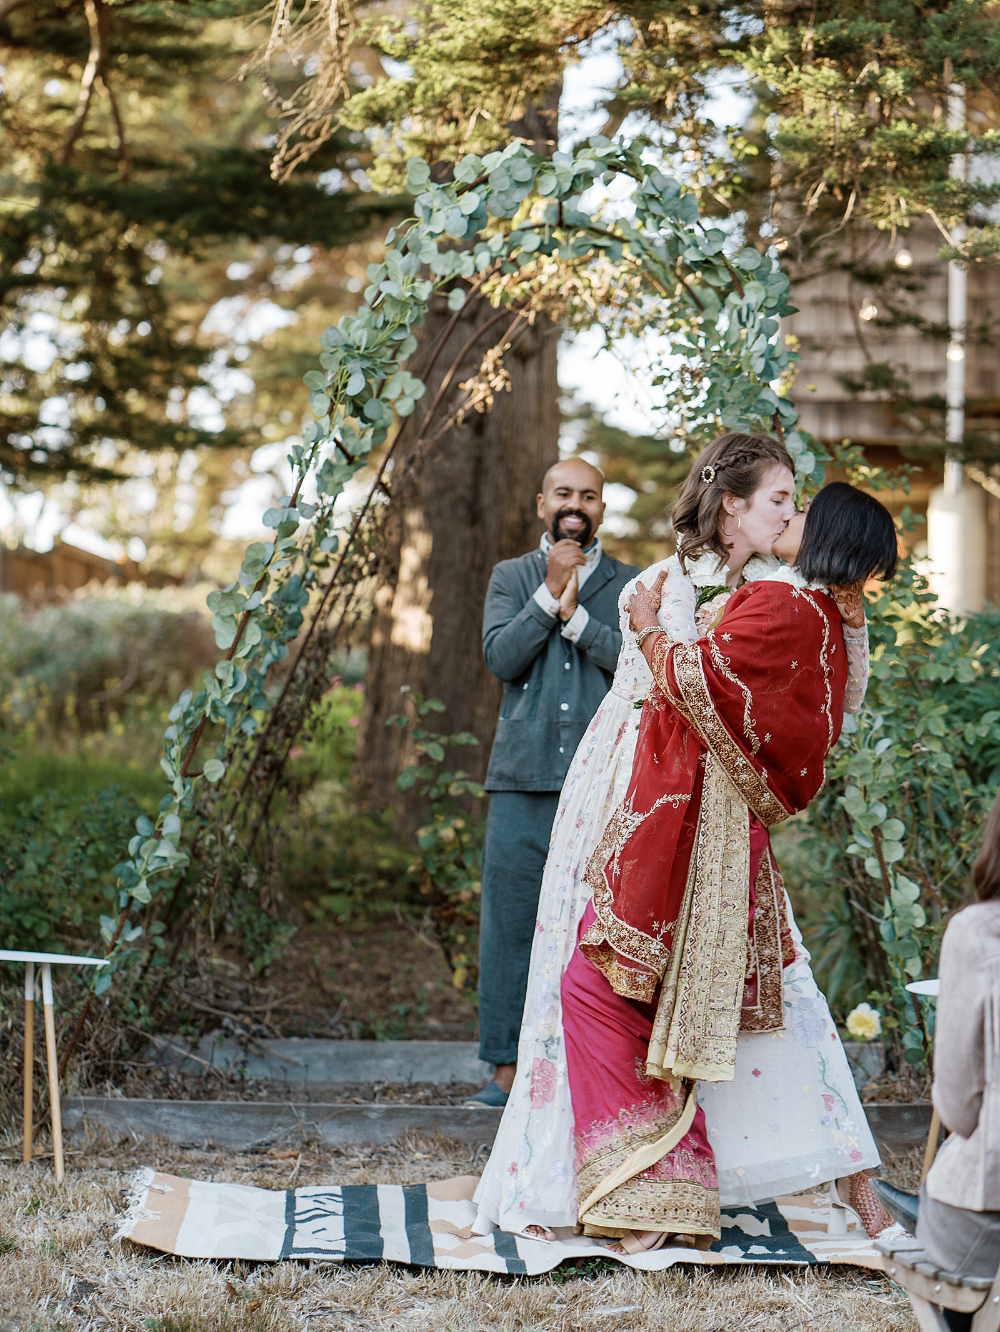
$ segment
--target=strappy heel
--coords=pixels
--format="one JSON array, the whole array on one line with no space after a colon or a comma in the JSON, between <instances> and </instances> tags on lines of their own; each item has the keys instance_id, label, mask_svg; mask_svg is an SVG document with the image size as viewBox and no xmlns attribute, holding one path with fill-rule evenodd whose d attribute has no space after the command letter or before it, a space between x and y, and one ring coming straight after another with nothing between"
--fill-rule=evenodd
<instances>
[{"instance_id":1,"label":"strappy heel","mask_svg":"<svg viewBox=\"0 0 1000 1332\"><path fill-rule=\"evenodd\" d=\"M848 1177L850 1202L845 1203L839 1193L836 1179L829 1183L829 1209L827 1234L831 1236L843 1236L848 1234L848 1220L854 1218L870 1239L880 1238L892 1239L897 1237L896 1232L905 1233L883 1206L873 1190L867 1172L860 1172Z\"/></svg>"}]
</instances>

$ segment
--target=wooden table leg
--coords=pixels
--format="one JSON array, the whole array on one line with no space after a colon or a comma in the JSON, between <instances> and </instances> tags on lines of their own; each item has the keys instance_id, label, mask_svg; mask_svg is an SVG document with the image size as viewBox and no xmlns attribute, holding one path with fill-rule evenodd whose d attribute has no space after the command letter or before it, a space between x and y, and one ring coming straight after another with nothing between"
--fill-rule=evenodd
<instances>
[{"instance_id":1,"label":"wooden table leg","mask_svg":"<svg viewBox=\"0 0 1000 1332\"><path fill-rule=\"evenodd\" d=\"M41 967L46 1044L55 1178L60 1184L64 1177L64 1168L59 1081L50 963L44 962Z\"/></svg>"},{"instance_id":2,"label":"wooden table leg","mask_svg":"<svg viewBox=\"0 0 1000 1332\"><path fill-rule=\"evenodd\" d=\"M24 1042L23 1130L23 1163L30 1163L33 1152L33 1056L34 1016L34 962L29 961L25 965L24 1011L25 1017Z\"/></svg>"}]
</instances>

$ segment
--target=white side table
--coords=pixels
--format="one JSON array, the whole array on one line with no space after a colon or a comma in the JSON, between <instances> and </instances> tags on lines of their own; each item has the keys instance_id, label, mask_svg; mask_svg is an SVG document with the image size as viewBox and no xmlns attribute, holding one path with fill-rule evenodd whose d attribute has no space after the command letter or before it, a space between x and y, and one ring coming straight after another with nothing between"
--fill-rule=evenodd
<instances>
[{"instance_id":1,"label":"white side table","mask_svg":"<svg viewBox=\"0 0 1000 1332\"><path fill-rule=\"evenodd\" d=\"M23 1159L26 1163L32 1160L32 1096L35 981L35 965L40 964L52 1128L55 1179L60 1183L64 1176L61 1112L51 976L51 966L61 964L105 967L106 960L91 957L0 949L0 961L25 962L24 1096L23 1103Z\"/></svg>"}]
</instances>

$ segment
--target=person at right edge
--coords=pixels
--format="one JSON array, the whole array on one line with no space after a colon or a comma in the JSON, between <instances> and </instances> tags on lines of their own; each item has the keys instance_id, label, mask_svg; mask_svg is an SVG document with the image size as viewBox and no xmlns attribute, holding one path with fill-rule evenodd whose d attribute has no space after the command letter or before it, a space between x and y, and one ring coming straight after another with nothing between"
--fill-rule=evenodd
<instances>
[{"instance_id":1,"label":"person at right edge","mask_svg":"<svg viewBox=\"0 0 1000 1332\"><path fill-rule=\"evenodd\" d=\"M949 1134L920 1190L917 1236L934 1264L942 1270L968 1276L994 1278L1000 1263L1000 794L987 819L984 841L971 874L980 900L957 913L948 924L942 944L939 969L940 987L935 1028L933 1101ZM972 1328L972 1314L941 1309L946 1325L957 1332Z\"/></svg>"}]
</instances>

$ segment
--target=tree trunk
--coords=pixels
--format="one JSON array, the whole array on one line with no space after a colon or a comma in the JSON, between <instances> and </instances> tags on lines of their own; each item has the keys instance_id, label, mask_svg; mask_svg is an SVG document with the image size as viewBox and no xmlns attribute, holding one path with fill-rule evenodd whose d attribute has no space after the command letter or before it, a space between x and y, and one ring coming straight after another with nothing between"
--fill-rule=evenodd
<instances>
[{"instance_id":1,"label":"tree trunk","mask_svg":"<svg viewBox=\"0 0 1000 1332\"><path fill-rule=\"evenodd\" d=\"M404 709L400 688L405 685L446 703L447 713L432 717L431 729L472 731L481 744L456 752L449 762L481 779L486 767L500 700L500 686L484 665L481 644L482 608L490 574L497 561L523 554L537 543L540 533L534 502L544 472L558 457L559 425L557 366L558 328L540 319L504 357L511 391L497 393L492 411L469 414L462 426L445 432L409 467L418 430L411 426L410 456L400 460L398 480L393 484L385 563L372 618L366 702L359 735L359 773L366 798L401 805L395 777L411 755L406 732L384 726L387 717ZM475 332L497 313L484 300L469 301L438 358L421 405L431 404L446 372ZM484 351L497 342L509 320L491 325L467 353L451 384L455 386L477 370ZM451 317L443 300L436 298L424 327L424 346L430 345Z\"/></svg>"},{"instance_id":2,"label":"tree trunk","mask_svg":"<svg viewBox=\"0 0 1000 1332\"><path fill-rule=\"evenodd\" d=\"M484 663L481 642L483 602L492 569L497 562L527 552L541 535L534 504L544 472L557 460L560 423L557 371L558 328L539 318L503 358L511 390L498 392L491 411L470 414L460 427L445 432L417 459L412 458L419 432L414 421L391 499L385 558L371 625L366 701L359 732L358 772L364 797L406 811L395 781L402 766L414 757L407 731L385 727L386 718L403 710L402 685L445 702L447 712L432 716L431 730L472 732L480 743L449 755L449 768L462 767L478 780L485 776L502 690ZM484 352L499 341L509 321L488 323L497 312L480 298L467 304L436 360L421 407L429 407L450 367L479 327L484 330L451 378L451 391L478 369ZM518 108L508 131L537 154L550 157L556 148L560 84L554 84L541 104ZM451 317L443 298L434 299L425 323L421 345L431 347Z\"/></svg>"}]
</instances>

